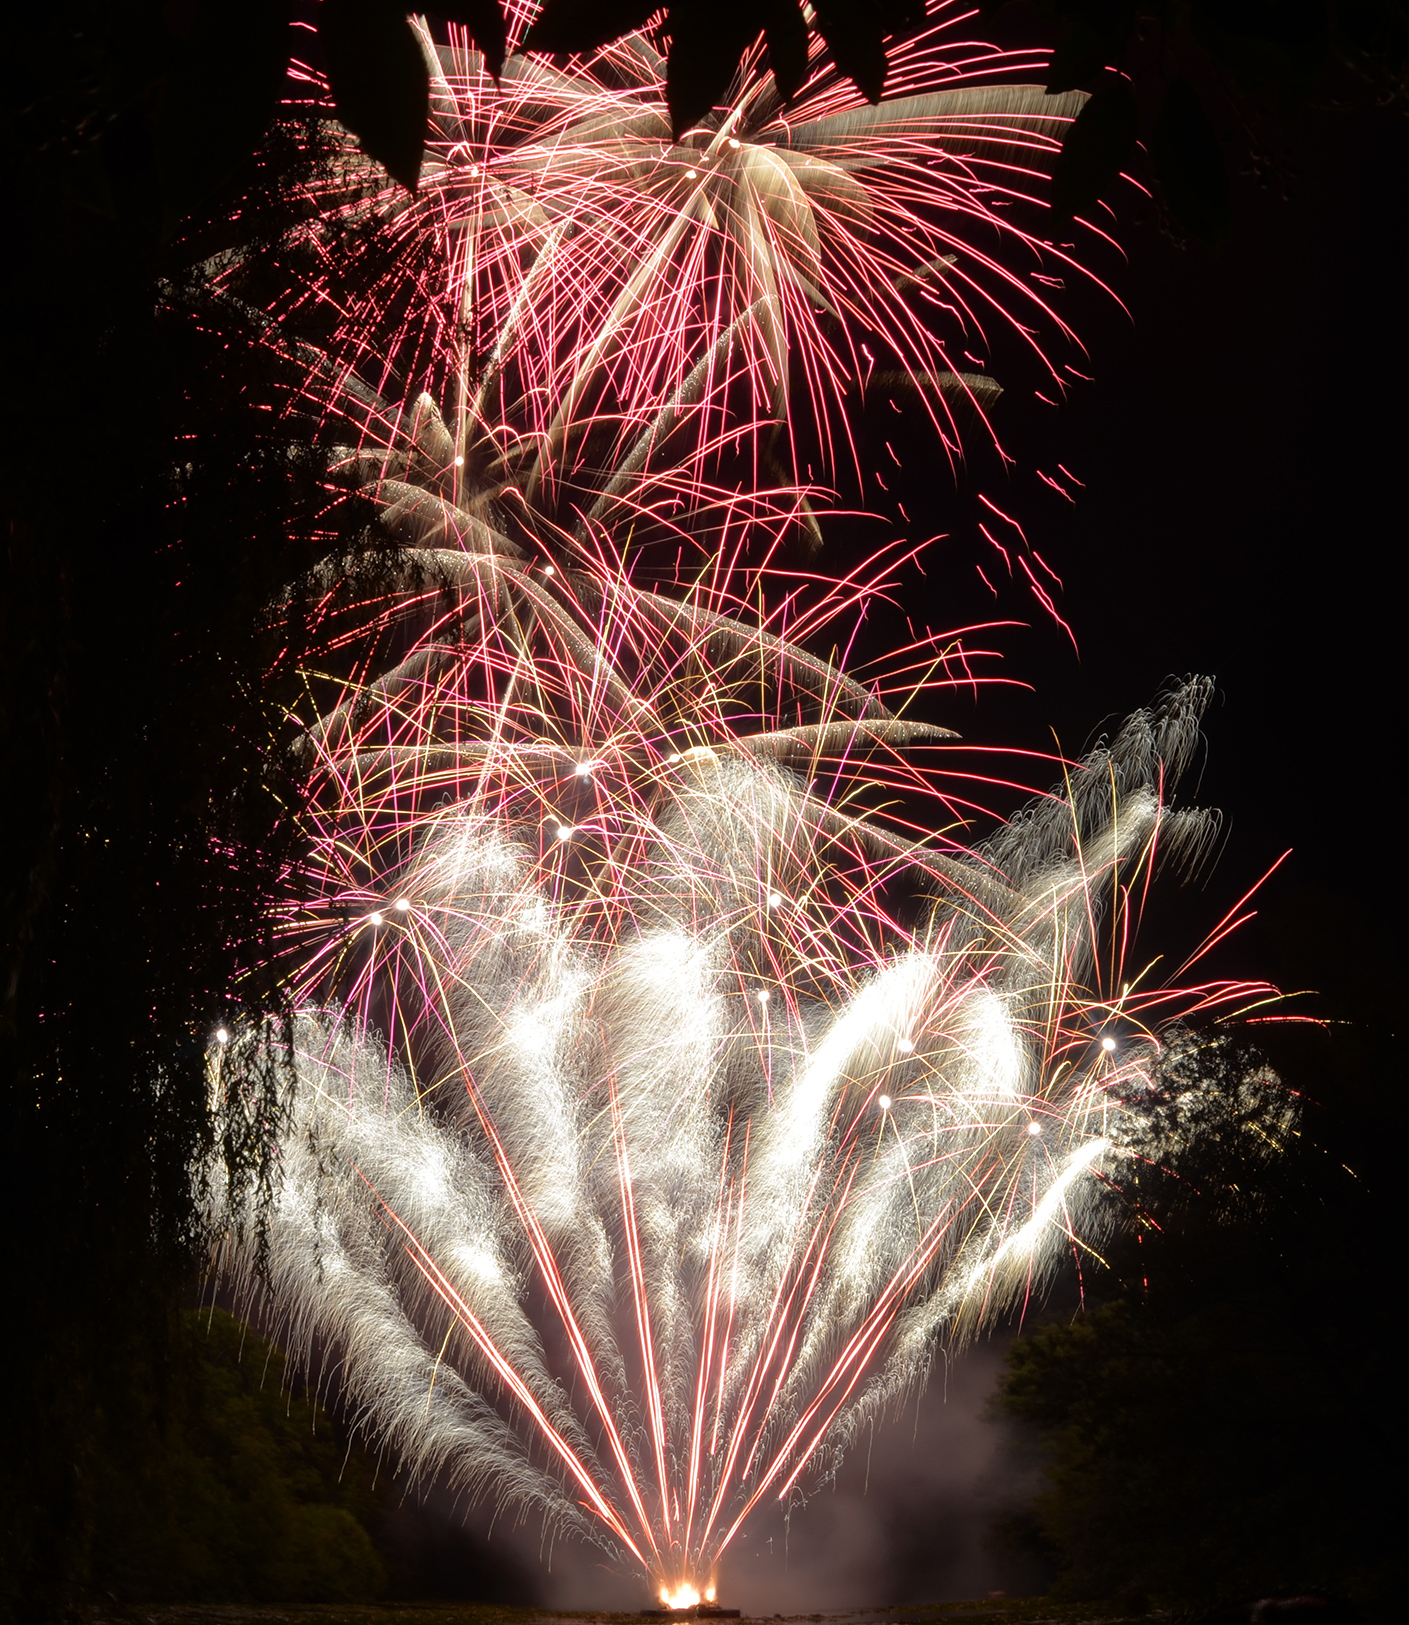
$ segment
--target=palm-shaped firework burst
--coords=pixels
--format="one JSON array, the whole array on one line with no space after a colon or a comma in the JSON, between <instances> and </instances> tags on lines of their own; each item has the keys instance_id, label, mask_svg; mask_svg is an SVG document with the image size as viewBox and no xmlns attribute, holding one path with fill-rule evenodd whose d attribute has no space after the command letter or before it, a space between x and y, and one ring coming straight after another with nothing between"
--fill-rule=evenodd
<instances>
[{"instance_id":1,"label":"palm-shaped firework burst","mask_svg":"<svg viewBox=\"0 0 1409 1625\"><path fill-rule=\"evenodd\" d=\"M821 68L791 109L746 77L731 105L671 143L656 52L638 35L567 72L513 57L497 90L459 43L438 52L432 164L416 199L378 194L351 165L323 184L304 248L363 215L399 246L351 299L306 276L288 302L309 321L298 410L315 417L344 483L370 496L400 549L396 587L371 595L325 573L327 646L352 650L355 682L311 674L298 749L312 779L309 859L285 915L296 1056L265 1251L236 1204L226 1263L251 1286L260 1259L296 1346L337 1351L344 1395L405 1463L602 1543L677 1599L697 1596L752 1507L825 1477L860 1422L923 1378L932 1352L1028 1292L1090 1225L1090 1198L1139 1138L1139 1099L1160 1064L1159 1023L1239 989L1169 994L1130 976L1122 955L1158 857L1200 847L1208 822L1163 804L1197 737L1198 685L1141 715L986 845L966 849L933 762L947 731L896 713L944 679L957 648L927 640L895 662L928 673L908 691L860 682L807 646L867 589L797 587L763 611L770 568L714 563L648 591L622 563L628 539L774 536L808 513L796 446L825 458L845 442L847 392L878 372L907 381L952 444L948 400L990 387L953 361L1012 293L1039 304L1004 255L1035 248L1018 224L1072 102L1002 82L1013 64L937 33L899 55L900 99L868 110ZM238 1029L215 1061L218 1086L233 1085L260 1038ZM867 810L886 788L905 799L905 822Z\"/></svg>"}]
</instances>

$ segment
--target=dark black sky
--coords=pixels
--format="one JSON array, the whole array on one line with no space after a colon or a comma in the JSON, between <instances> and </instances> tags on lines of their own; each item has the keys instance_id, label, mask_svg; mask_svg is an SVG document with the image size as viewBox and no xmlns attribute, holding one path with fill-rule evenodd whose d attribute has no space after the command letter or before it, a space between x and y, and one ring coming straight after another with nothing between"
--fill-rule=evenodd
<instances>
[{"instance_id":1,"label":"dark black sky","mask_svg":"<svg viewBox=\"0 0 1409 1625\"><path fill-rule=\"evenodd\" d=\"M977 583L963 493L921 590L903 589L906 610L936 628L1018 610L1032 625L1002 634L1004 674L1028 685L955 692L942 706L969 739L1000 745L1076 752L1185 673L1216 678L1197 799L1224 811L1224 847L1213 870L1151 912L1144 945L1150 952L1186 950L1290 847L1293 855L1261 892L1257 916L1207 961L1208 972L1318 990L1302 1010L1392 1028L1403 1005L1399 825L1405 551L1406 199L1409 193L1409 130L1401 113L1312 111L1274 146L1271 183L1236 176L1237 234L1220 254L1174 244L1150 210L1122 203L1118 238L1128 258L1102 269L1130 316L1106 298L1077 296L1074 323L1089 348L1092 383L1076 386L1059 409L1010 398L999 405L999 431L1018 465L1067 468L1083 484L1073 505L1018 477L1005 492L977 468L974 483L1000 500L1064 580L1059 606L1078 644L1016 594L995 605ZM960 1360L948 1396L932 1388L917 1414L877 1445L864 1500L865 1463L849 1461L836 1497L824 1497L792 1521L786 1578L744 1552L734 1562L744 1607L804 1608L933 1600L1034 1583L1001 1567L982 1548L987 1507L1019 1490L1019 1467L981 1411L998 1373L998 1348L985 1344ZM1345 1139L1347 1118L1384 1093L1373 1081L1320 1071L1293 1083L1342 1091L1312 1131ZM913 497L925 478L906 467Z\"/></svg>"},{"instance_id":2,"label":"dark black sky","mask_svg":"<svg viewBox=\"0 0 1409 1625\"><path fill-rule=\"evenodd\" d=\"M1224 854L1199 891L1173 900L1171 929L1183 937L1212 924L1287 847L1294 855L1263 895L1261 916L1210 963L1216 971L1331 989L1359 1004L1393 986L1395 863L1404 542L1405 208L1409 131L1400 112L1317 110L1269 142L1274 172L1267 184L1236 175L1236 237L1221 253L1176 245L1127 192L1116 233L1127 257L1099 267L1119 301L1080 291L1063 306L1088 348L1091 383L1078 383L1056 409L1010 391L994 420L1018 468L1065 466L1083 484L1069 504L1024 475L1006 484L978 466L957 504L938 488L932 511L953 537L929 556L926 583L903 593L910 614L936 628L1015 612L1032 624L1000 634L1004 676L1028 684L955 693L943 715L976 742L1052 750L1054 733L1071 755L1179 676L1201 672L1217 679L1198 798L1224 810ZM1023 592L988 598L972 566L1002 576L973 544L973 489L994 494L1065 583L1057 601L1080 650ZM907 465L905 485L913 503L926 478ZM1053 778L1031 766L1029 783Z\"/></svg>"}]
</instances>

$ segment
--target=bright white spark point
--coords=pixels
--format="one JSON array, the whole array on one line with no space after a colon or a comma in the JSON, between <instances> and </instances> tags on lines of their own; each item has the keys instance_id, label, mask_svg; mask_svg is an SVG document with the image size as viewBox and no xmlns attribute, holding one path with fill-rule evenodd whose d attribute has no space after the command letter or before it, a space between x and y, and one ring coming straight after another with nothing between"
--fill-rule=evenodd
<instances>
[{"instance_id":1,"label":"bright white spark point","mask_svg":"<svg viewBox=\"0 0 1409 1625\"><path fill-rule=\"evenodd\" d=\"M598 764L593 761L585 761L577 764L574 770L576 776L581 777L589 777Z\"/></svg>"},{"instance_id":2,"label":"bright white spark point","mask_svg":"<svg viewBox=\"0 0 1409 1625\"><path fill-rule=\"evenodd\" d=\"M229 1032L222 1027L217 1029L215 1035L217 1042L223 1045L229 1042Z\"/></svg>"},{"instance_id":3,"label":"bright white spark point","mask_svg":"<svg viewBox=\"0 0 1409 1625\"><path fill-rule=\"evenodd\" d=\"M739 148L740 144L737 139L730 138L728 143L731 148L736 150Z\"/></svg>"},{"instance_id":4,"label":"bright white spark point","mask_svg":"<svg viewBox=\"0 0 1409 1625\"><path fill-rule=\"evenodd\" d=\"M889 1110L892 1105L892 1097L886 1094L881 1094L878 1098L878 1105L883 1110Z\"/></svg>"},{"instance_id":5,"label":"bright white spark point","mask_svg":"<svg viewBox=\"0 0 1409 1625\"><path fill-rule=\"evenodd\" d=\"M454 459L454 466L459 467L464 467L465 459L463 455L457 455Z\"/></svg>"},{"instance_id":6,"label":"bright white spark point","mask_svg":"<svg viewBox=\"0 0 1409 1625\"><path fill-rule=\"evenodd\" d=\"M557 839L563 842L568 841L575 832L573 826L559 824L557 831Z\"/></svg>"},{"instance_id":7,"label":"bright white spark point","mask_svg":"<svg viewBox=\"0 0 1409 1625\"><path fill-rule=\"evenodd\" d=\"M1034 1120L1029 1122L1027 1129L1027 1133L1032 1136L1040 1135L1042 1131L1041 1124Z\"/></svg>"},{"instance_id":8,"label":"bright white spark point","mask_svg":"<svg viewBox=\"0 0 1409 1625\"><path fill-rule=\"evenodd\" d=\"M373 926L380 926L383 922L383 917L381 913L374 912L368 915L368 923Z\"/></svg>"},{"instance_id":9,"label":"bright white spark point","mask_svg":"<svg viewBox=\"0 0 1409 1625\"><path fill-rule=\"evenodd\" d=\"M1108 1036L1101 1039L1101 1046L1104 1051L1108 1053L1112 1052L1117 1048L1116 1040Z\"/></svg>"},{"instance_id":10,"label":"bright white spark point","mask_svg":"<svg viewBox=\"0 0 1409 1625\"><path fill-rule=\"evenodd\" d=\"M554 565L548 564L543 567L542 573L546 577L551 577L556 574Z\"/></svg>"},{"instance_id":11,"label":"bright white spark point","mask_svg":"<svg viewBox=\"0 0 1409 1625\"><path fill-rule=\"evenodd\" d=\"M679 753L672 753L667 758L667 762L670 764L678 764L681 760Z\"/></svg>"},{"instance_id":12,"label":"bright white spark point","mask_svg":"<svg viewBox=\"0 0 1409 1625\"><path fill-rule=\"evenodd\" d=\"M693 169L686 170L686 178L692 179L697 178L697 172Z\"/></svg>"},{"instance_id":13,"label":"bright white spark point","mask_svg":"<svg viewBox=\"0 0 1409 1625\"><path fill-rule=\"evenodd\" d=\"M758 992L757 997L760 1004L768 1004L770 997L768 990L762 990Z\"/></svg>"},{"instance_id":14,"label":"bright white spark point","mask_svg":"<svg viewBox=\"0 0 1409 1625\"><path fill-rule=\"evenodd\" d=\"M768 901L768 908L773 909L779 907L783 900L781 894L775 892L769 894Z\"/></svg>"},{"instance_id":15,"label":"bright white spark point","mask_svg":"<svg viewBox=\"0 0 1409 1625\"><path fill-rule=\"evenodd\" d=\"M408 912L411 906L409 899L403 897L397 899L394 906L399 912Z\"/></svg>"},{"instance_id":16,"label":"bright white spark point","mask_svg":"<svg viewBox=\"0 0 1409 1625\"><path fill-rule=\"evenodd\" d=\"M897 1040L897 1048L900 1052L908 1054L913 1051L914 1045L912 1040L906 1037L902 1037Z\"/></svg>"}]
</instances>

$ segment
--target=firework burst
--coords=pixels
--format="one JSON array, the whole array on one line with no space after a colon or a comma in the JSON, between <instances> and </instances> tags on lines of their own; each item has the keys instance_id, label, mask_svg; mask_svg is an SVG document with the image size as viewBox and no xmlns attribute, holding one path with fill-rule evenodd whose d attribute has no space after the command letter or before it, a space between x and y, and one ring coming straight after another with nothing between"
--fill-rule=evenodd
<instances>
[{"instance_id":1,"label":"firework burst","mask_svg":"<svg viewBox=\"0 0 1409 1625\"><path fill-rule=\"evenodd\" d=\"M925 1379L931 1354L1038 1289L1061 1256L1096 1243L1093 1196L1136 1147L1168 1022L1246 996L1247 988L1161 989L1126 962L1155 867L1204 848L1208 815L1168 807L1207 695L1196 683L1139 716L985 844L966 846L968 780L950 768L951 734L912 713L971 669L959 641L924 638L894 656L889 683L866 683L812 646L884 588L880 577L778 588L775 548L810 512L796 453L804 427L824 458L845 441L847 394L876 370L908 380L954 452L950 401L991 387L951 357L1017 300L1046 308L1004 255L1037 252L1019 220L1077 102L1004 81L1027 63L950 40L943 25L896 57L898 99L871 110L822 65L791 109L744 76L730 105L672 144L655 50L638 35L568 72L512 57L496 92L462 41L437 51L432 159L416 199L377 192L349 159L319 185L301 246L324 256L351 221L372 221L380 244L354 299L317 274L293 286L272 332L301 361L296 411L317 424L341 486L369 497L398 550L391 587L327 568L311 584L325 636L296 747L310 780L309 854L283 917L285 975L296 1010L279 1185L263 1218L233 1198L221 1211L225 1270L253 1294L264 1276L294 1348L334 1354L344 1398L407 1466L601 1544L672 1598L703 1593L752 1508L824 1481L860 1425ZM664 534L714 549L703 568L646 586L626 568L626 544ZM214 1048L214 1087L233 1098L269 1043L236 1022ZM209 269L227 304L239 289L239 256Z\"/></svg>"},{"instance_id":2,"label":"firework burst","mask_svg":"<svg viewBox=\"0 0 1409 1625\"><path fill-rule=\"evenodd\" d=\"M411 1469L531 1510L642 1568L665 1591L706 1581L754 1504L814 1486L865 1420L924 1380L931 1353L1034 1291L1074 1244L1093 1246L1092 1196L1139 1138L1139 1100L1160 1065L1160 1025L1247 993L1223 986L1168 992L1131 975L1121 956L1158 857L1195 855L1210 832L1206 814L1168 811L1160 798L1194 748L1204 691L1183 689L1157 715L1142 715L988 844L970 850L877 820L861 803L889 781L957 823L936 776L904 757L943 748L944 729L895 717L879 698L797 644L727 614L704 593L669 600L587 567L535 577L511 560L458 554L418 605L433 623L399 666L307 728L321 810L306 896L285 920L299 1020L281 1188L268 1221L270 1282L295 1346L337 1349L344 1393ZM237 1248L230 1262L252 1289L256 1252ZM899 882L924 902L888 907Z\"/></svg>"},{"instance_id":3,"label":"firework burst","mask_svg":"<svg viewBox=\"0 0 1409 1625\"><path fill-rule=\"evenodd\" d=\"M435 496L475 519L540 528L549 521L581 540L595 524L646 536L700 514L702 493L722 483L732 493L810 486L858 456L847 420L868 389L921 404L951 462L961 455L957 412L982 425L1000 391L984 358L995 325L1032 348L1061 387L1043 346L1072 338L1050 301L1065 275L1087 273L1050 242L1045 190L1060 139L1085 97L1016 81L1043 73L1042 58L964 40L964 13L945 6L929 31L893 52L892 99L872 108L821 58L788 106L747 57L724 105L675 143L665 107L664 61L641 33L565 69L511 54L497 86L462 34L439 46L422 36L432 71L431 126L421 188L413 198L390 186L344 141L308 193L302 263L275 315L295 313L302 336L317 335L302 407L356 420L357 439L426 441L427 425L405 435L417 384L437 405ZM216 286L238 276L236 255L211 272ZM361 268L349 275L348 241L362 234Z\"/></svg>"}]
</instances>

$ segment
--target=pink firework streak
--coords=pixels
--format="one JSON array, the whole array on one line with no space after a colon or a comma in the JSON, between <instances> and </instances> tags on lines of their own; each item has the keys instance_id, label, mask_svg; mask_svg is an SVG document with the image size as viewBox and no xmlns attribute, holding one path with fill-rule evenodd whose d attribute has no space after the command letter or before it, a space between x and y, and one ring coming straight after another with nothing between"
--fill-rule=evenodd
<instances>
[{"instance_id":1,"label":"pink firework streak","mask_svg":"<svg viewBox=\"0 0 1409 1625\"><path fill-rule=\"evenodd\" d=\"M921 637L867 684L825 649L896 581L897 556L831 585L774 568L783 537L814 521L793 454L801 423L823 449L845 444L847 395L879 367L910 382L953 451L949 401L987 385L948 361L1018 301L1047 309L1007 261L1040 250L1020 224L1078 101L1006 81L1035 64L950 39L944 24L897 55L897 99L870 110L822 66L792 109L747 77L730 105L674 146L664 124L660 57L638 35L565 72L512 57L499 93L461 46L436 53L434 161L418 198L382 193L350 158L325 180L292 262L334 261L337 234L366 216L368 276L305 275L274 315L280 345L301 364L292 410L317 426L340 489L368 497L396 553L370 572L325 567L312 581L323 656L310 664L296 750L310 778L309 852L280 924L296 1021L278 1186L266 1215L226 1208L224 1267L251 1295L267 1286L294 1348L335 1357L344 1399L408 1468L600 1544L675 1602L712 1596L719 1559L762 1498L792 1498L826 1480L857 1431L924 1381L933 1355L1036 1292L1065 1255L1098 1244L1105 1185L1146 1152L1141 1101L1156 1092L1173 1023L1235 1011L1267 995L1260 985L1161 986L1131 955L1147 887L1161 861L1197 858L1212 826L1166 797L1194 749L1207 687L1191 684L1124 728L982 846L962 842L983 776L962 773L951 734L913 714L974 671L960 639ZM260 1033L235 1024L212 1053L217 1091L276 1054ZM626 554L665 536L678 563L647 582ZM241 294L239 255L210 270L227 307Z\"/></svg>"}]
</instances>

